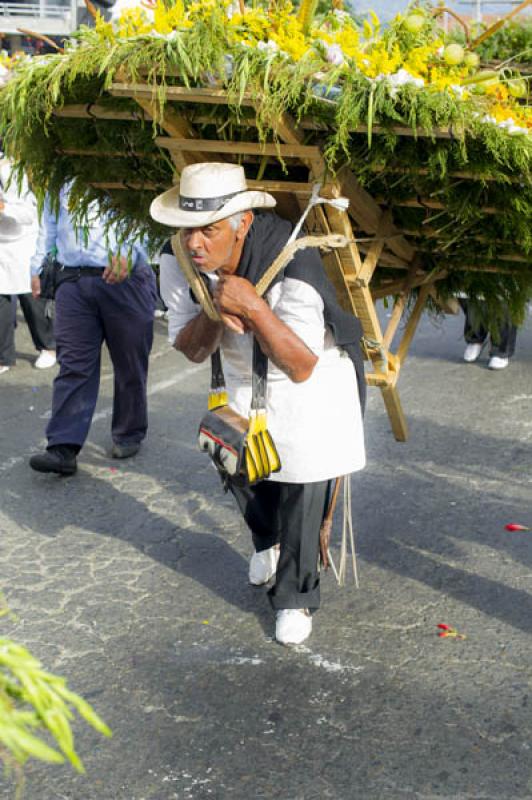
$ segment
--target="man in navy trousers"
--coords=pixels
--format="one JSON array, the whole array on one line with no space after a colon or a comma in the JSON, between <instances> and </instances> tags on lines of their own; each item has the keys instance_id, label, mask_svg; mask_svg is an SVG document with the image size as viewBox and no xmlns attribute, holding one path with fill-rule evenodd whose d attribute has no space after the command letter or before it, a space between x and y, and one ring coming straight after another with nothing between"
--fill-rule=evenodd
<instances>
[{"instance_id":1,"label":"man in navy trousers","mask_svg":"<svg viewBox=\"0 0 532 800\"><path fill-rule=\"evenodd\" d=\"M98 397L102 343L106 342L114 369L114 394L111 430L113 443L111 453L113 458L127 458L136 454L147 431L147 383L148 363L153 337L153 323L156 294L155 277L142 249L136 246L120 246L96 209L90 212L89 225L76 230L69 205L69 190L61 189L58 212L46 201L35 254L32 260L32 291L35 297L40 295L40 271L46 255L55 249L60 268L56 275L55 312L55 331L60 371L54 382L51 418L46 430L48 445L44 452L31 457L30 466L36 471L71 475L77 470L77 456L87 437Z\"/></svg>"}]
</instances>

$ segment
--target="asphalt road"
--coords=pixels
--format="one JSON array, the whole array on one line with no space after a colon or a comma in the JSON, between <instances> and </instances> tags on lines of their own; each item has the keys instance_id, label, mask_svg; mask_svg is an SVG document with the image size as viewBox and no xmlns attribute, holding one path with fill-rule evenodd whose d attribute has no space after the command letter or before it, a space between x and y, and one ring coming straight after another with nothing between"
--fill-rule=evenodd
<instances>
[{"instance_id":1,"label":"asphalt road","mask_svg":"<svg viewBox=\"0 0 532 800\"><path fill-rule=\"evenodd\" d=\"M323 578L323 606L308 644L291 650L273 642L273 617L263 590L246 584L250 540L215 474L195 445L196 426L205 403L208 370L187 363L166 344L164 323L158 320L150 377L150 432L140 454L127 462L108 458L112 375L105 360L98 411L75 478L33 474L26 461L43 443L54 369L41 372L31 367L32 349L24 323L17 330L19 366L0 378L0 583L17 621L2 619L2 634L16 638L92 703L115 732L108 741L80 721L75 724L76 745L88 772L83 777L67 766L26 765L26 800L443 800L523 800L532 798L531 708L532 704L532 533L507 533L508 521L532 525L532 319L519 334L517 354L508 370L498 373L462 362L461 318L447 317L436 322L424 319L398 383L412 434L405 445L394 442L378 390L370 389L366 424L369 467L352 481L361 588L338 588L330 572ZM438 638L438 622L455 626L467 639ZM13 798L13 781L5 775L0 786L0 800Z\"/></svg>"}]
</instances>

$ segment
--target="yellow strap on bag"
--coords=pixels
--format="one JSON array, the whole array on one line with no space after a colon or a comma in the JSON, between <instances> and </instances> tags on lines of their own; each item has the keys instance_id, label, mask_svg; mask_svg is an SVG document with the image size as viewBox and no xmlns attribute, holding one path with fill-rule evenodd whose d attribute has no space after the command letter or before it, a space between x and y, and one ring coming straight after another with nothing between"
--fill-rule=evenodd
<instances>
[{"instance_id":1,"label":"yellow strap on bag","mask_svg":"<svg viewBox=\"0 0 532 800\"><path fill-rule=\"evenodd\" d=\"M270 473L278 472L281 468L281 463L280 458L272 437L266 426L266 413L264 413L264 428L261 433L262 441L268 458Z\"/></svg>"},{"instance_id":2,"label":"yellow strap on bag","mask_svg":"<svg viewBox=\"0 0 532 800\"><path fill-rule=\"evenodd\" d=\"M246 438L246 449L245 454L246 466L249 483L252 484L262 479L263 477L260 465L260 456L254 438L249 436L249 431Z\"/></svg>"},{"instance_id":3,"label":"yellow strap on bag","mask_svg":"<svg viewBox=\"0 0 532 800\"><path fill-rule=\"evenodd\" d=\"M208 410L212 410L228 405L228 397L227 392L224 388L210 391L208 398Z\"/></svg>"},{"instance_id":4,"label":"yellow strap on bag","mask_svg":"<svg viewBox=\"0 0 532 800\"><path fill-rule=\"evenodd\" d=\"M259 481L268 477L270 473L269 465L266 454L259 435L257 416L256 411L250 411L248 432L246 440L247 447L255 463L257 470Z\"/></svg>"}]
</instances>

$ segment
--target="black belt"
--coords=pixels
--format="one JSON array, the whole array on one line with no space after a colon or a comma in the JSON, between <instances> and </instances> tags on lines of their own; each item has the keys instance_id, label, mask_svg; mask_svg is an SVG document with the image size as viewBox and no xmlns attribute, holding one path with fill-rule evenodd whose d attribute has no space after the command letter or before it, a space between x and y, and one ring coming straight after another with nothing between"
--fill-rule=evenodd
<instances>
[{"instance_id":1,"label":"black belt","mask_svg":"<svg viewBox=\"0 0 532 800\"><path fill-rule=\"evenodd\" d=\"M75 277L90 276L101 276L107 267L99 267L77 266L75 267L63 266L60 271L64 273L68 273L69 277L77 276Z\"/></svg>"}]
</instances>

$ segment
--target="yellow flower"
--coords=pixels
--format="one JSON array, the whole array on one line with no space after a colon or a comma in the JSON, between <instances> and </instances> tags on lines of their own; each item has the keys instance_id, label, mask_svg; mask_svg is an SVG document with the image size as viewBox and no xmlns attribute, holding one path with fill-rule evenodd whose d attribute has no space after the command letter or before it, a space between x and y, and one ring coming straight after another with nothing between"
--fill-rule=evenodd
<instances>
[{"instance_id":1,"label":"yellow flower","mask_svg":"<svg viewBox=\"0 0 532 800\"><path fill-rule=\"evenodd\" d=\"M116 32L119 37L126 37L133 36L149 32L153 27L146 14L143 9L139 7L125 9L122 13L116 23Z\"/></svg>"},{"instance_id":2,"label":"yellow flower","mask_svg":"<svg viewBox=\"0 0 532 800\"><path fill-rule=\"evenodd\" d=\"M158 0L154 10L154 21L153 26L158 33L167 34L179 27L185 22L185 10L182 0L178 0L171 6L167 6L163 0Z\"/></svg>"},{"instance_id":3,"label":"yellow flower","mask_svg":"<svg viewBox=\"0 0 532 800\"><path fill-rule=\"evenodd\" d=\"M434 58L434 46L424 45L422 46L412 48L408 51L407 56L404 61L404 68L410 72L415 77L420 78L420 77L424 78L428 75L429 64Z\"/></svg>"},{"instance_id":4,"label":"yellow flower","mask_svg":"<svg viewBox=\"0 0 532 800\"><path fill-rule=\"evenodd\" d=\"M262 8L248 10L244 16L240 14L234 14L229 21L229 30L230 36L234 41L238 41L255 44L259 41L265 41L269 38L270 24L265 12Z\"/></svg>"},{"instance_id":5,"label":"yellow flower","mask_svg":"<svg viewBox=\"0 0 532 800\"><path fill-rule=\"evenodd\" d=\"M391 74L397 71L401 63L402 57L398 46L394 45L391 53L388 52L385 42L381 40L373 44L369 51L362 56L360 67L361 71L370 78L373 78L380 74Z\"/></svg>"},{"instance_id":6,"label":"yellow flower","mask_svg":"<svg viewBox=\"0 0 532 800\"><path fill-rule=\"evenodd\" d=\"M114 29L112 23L106 21L99 11L97 10L95 20L95 30L101 40L114 41L116 38Z\"/></svg>"},{"instance_id":7,"label":"yellow flower","mask_svg":"<svg viewBox=\"0 0 532 800\"><path fill-rule=\"evenodd\" d=\"M334 38L334 43L339 45L346 56L353 58L360 53L360 39L358 30L349 24L341 30L337 32Z\"/></svg>"},{"instance_id":8,"label":"yellow flower","mask_svg":"<svg viewBox=\"0 0 532 800\"><path fill-rule=\"evenodd\" d=\"M379 31L381 24L379 19L375 12L371 9L369 12L373 25L375 34Z\"/></svg>"}]
</instances>

